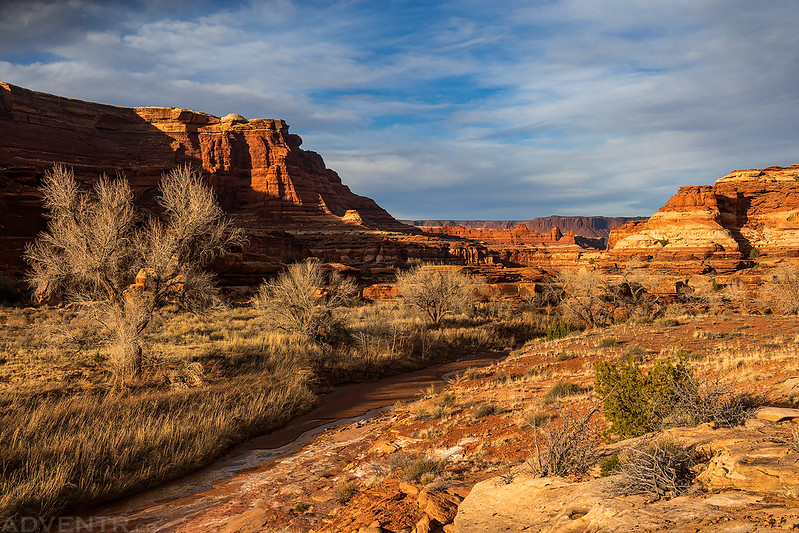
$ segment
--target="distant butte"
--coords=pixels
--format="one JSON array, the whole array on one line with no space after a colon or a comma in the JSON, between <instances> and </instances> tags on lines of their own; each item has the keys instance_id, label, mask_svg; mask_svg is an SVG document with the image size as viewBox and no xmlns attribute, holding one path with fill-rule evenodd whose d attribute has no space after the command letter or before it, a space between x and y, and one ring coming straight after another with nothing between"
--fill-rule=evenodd
<instances>
[{"instance_id":1,"label":"distant butte","mask_svg":"<svg viewBox=\"0 0 799 533\"><path fill-rule=\"evenodd\" d=\"M643 259L651 269L674 273L681 272L686 274L711 273L726 274L756 266L772 266L780 262L799 257L799 165L785 167L775 166L763 169L738 170L718 179L714 185L684 186L649 220L630 222L610 232L606 262L621 263L634 255Z\"/></svg>"}]
</instances>

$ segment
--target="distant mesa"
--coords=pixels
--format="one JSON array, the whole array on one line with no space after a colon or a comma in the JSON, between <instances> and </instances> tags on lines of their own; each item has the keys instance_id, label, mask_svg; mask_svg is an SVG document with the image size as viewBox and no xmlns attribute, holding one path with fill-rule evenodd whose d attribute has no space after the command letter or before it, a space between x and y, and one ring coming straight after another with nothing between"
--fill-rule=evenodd
<instances>
[{"instance_id":1,"label":"distant mesa","mask_svg":"<svg viewBox=\"0 0 799 533\"><path fill-rule=\"evenodd\" d=\"M587 246L604 249L611 230L633 220L645 220L645 217L613 217L591 216L562 216L554 215L525 220L402 220L402 222L419 228L452 226L488 230L511 230L520 226L526 226L528 230L542 234L551 232L555 228L562 232L573 232L577 242Z\"/></svg>"}]
</instances>

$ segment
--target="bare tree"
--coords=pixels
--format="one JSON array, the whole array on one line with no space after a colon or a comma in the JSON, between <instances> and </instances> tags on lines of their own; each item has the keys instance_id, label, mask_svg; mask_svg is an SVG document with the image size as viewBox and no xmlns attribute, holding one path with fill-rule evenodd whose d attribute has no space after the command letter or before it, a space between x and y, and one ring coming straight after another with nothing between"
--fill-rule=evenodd
<instances>
[{"instance_id":1,"label":"bare tree","mask_svg":"<svg viewBox=\"0 0 799 533\"><path fill-rule=\"evenodd\" d=\"M563 271L555 279L556 283L562 288L561 300L559 306L563 315L568 318L576 319L584 323L587 328L599 327L612 324L614 312L620 305L613 299L606 281L599 272L583 268L578 271Z\"/></svg>"},{"instance_id":2,"label":"bare tree","mask_svg":"<svg viewBox=\"0 0 799 533\"><path fill-rule=\"evenodd\" d=\"M659 298L654 294L652 288L654 284L651 276L646 271L640 256L633 256L621 270L618 282L605 285L609 295L617 306L624 309L628 319L637 316L647 316L656 315L662 311L662 305Z\"/></svg>"},{"instance_id":3,"label":"bare tree","mask_svg":"<svg viewBox=\"0 0 799 533\"><path fill-rule=\"evenodd\" d=\"M261 285L254 302L256 307L266 312L268 316L274 320L277 327L286 331L298 333L317 343L329 343L338 339L344 328L335 318L332 312L334 308L348 303L356 291L356 287L352 280L343 278L335 271L326 271L318 261L310 260L292 265L275 279L266 281Z\"/></svg>"},{"instance_id":4,"label":"bare tree","mask_svg":"<svg viewBox=\"0 0 799 533\"><path fill-rule=\"evenodd\" d=\"M447 268L443 268L430 265L422 265L398 275L397 286L405 304L423 311L434 323L438 323L447 315L458 311L473 303L474 299L474 281L469 275Z\"/></svg>"},{"instance_id":5,"label":"bare tree","mask_svg":"<svg viewBox=\"0 0 799 533\"><path fill-rule=\"evenodd\" d=\"M245 242L244 233L230 224L219 207L213 192L189 166L178 167L162 177L158 201L163 211L163 218L141 216L134 205L131 187L121 175L114 179L103 176L91 191L81 190L72 170L56 164L46 175L42 191L48 220L47 229L26 250L26 258L33 268L28 279L39 300L62 297L87 309L108 332L113 341L112 369L122 381L140 374L143 362L141 336L150 323L155 310L166 301L178 301L188 307L207 306L216 296L213 278L201 270L210 260Z\"/></svg>"},{"instance_id":6,"label":"bare tree","mask_svg":"<svg viewBox=\"0 0 799 533\"><path fill-rule=\"evenodd\" d=\"M649 274L645 271L640 259L636 255L616 275L606 276L595 270L583 268L577 271L563 271L554 278L554 286L559 287L556 299L563 317L579 320L588 328L609 326L619 313L627 318L655 315L662 312L662 306L658 298L651 290L653 283Z\"/></svg>"}]
</instances>

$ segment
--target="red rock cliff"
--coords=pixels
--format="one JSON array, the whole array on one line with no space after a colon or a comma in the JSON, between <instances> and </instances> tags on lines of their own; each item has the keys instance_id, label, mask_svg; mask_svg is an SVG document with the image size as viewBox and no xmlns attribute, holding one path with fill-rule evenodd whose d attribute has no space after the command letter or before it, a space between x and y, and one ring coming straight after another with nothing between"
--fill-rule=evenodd
<instances>
[{"instance_id":1,"label":"red rock cliff","mask_svg":"<svg viewBox=\"0 0 799 533\"><path fill-rule=\"evenodd\" d=\"M0 269L19 275L25 266L20 257L25 245L43 228L37 187L44 172L58 161L73 167L78 178L90 184L103 173L123 172L133 185L139 201L152 202L162 173L178 165L187 163L203 171L216 190L222 206L248 233L251 245L243 255L236 257L236 274L242 284L255 282L279 265L279 259L286 255L317 255L325 259L358 264L389 264L403 261L410 257L465 260L482 257L478 248L467 244L457 246L433 239L418 240L419 231L398 222L371 199L352 193L335 172L327 168L319 154L301 149L301 138L292 134L284 120L264 119L248 120L233 114L221 118L180 108L157 107L125 108L59 97L0 82Z\"/></svg>"},{"instance_id":2,"label":"red rock cliff","mask_svg":"<svg viewBox=\"0 0 799 533\"><path fill-rule=\"evenodd\" d=\"M635 254L650 260L664 270L731 272L746 265L749 257L756 257L762 263L799 255L799 164L788 167L770 167L765 169L735 171L720 179L712 186L697 186L683 187L654 215L646 222L629 224L611 231L608 248L608 260L617 262Z\"/></svg>"}]
</instances>

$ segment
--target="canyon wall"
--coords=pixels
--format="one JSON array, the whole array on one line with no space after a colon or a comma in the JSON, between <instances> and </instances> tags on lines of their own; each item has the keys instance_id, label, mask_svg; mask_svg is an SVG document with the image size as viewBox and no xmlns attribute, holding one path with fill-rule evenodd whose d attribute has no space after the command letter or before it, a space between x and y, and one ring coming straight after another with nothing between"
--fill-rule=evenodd
<instances>
[{"instance_id":1,"label":"canyon wall","mask_svg":"<svg viewBox=\"0 0 799 533\"><path fill-rule=\"evenodd\" d=\"M557 228L564 233L573 233L578 239L582 237L592 241L583 241L604 248L611 230L633 220L644 220L643 218L635 217L566 216L553 215L520 221L458 220L405 220L401 222L417 227L424 228L448 226L458 226L466 228L493 230L510 230L523 225L529 230L541 234L549 233L553 228Z\"/></svg>"},{"instance_id":2,"label":"canyon wall","mask_svg":"<svg viewBox=\"0 0 799 533\"><path fill-rule=\"evenodd\" d=\"M420 231L397 221L371 199L352 193L333 170L328 169L317 153L301 149L302 138L290 132L285 121L277 119L246 119L234 113L221 118L187 109L164 107L126 108L59 97L0 82L0 270L19 279L26 267L22 259L25 244L44 228L38 187L45 172L57 161L73 168L78 179L90 185L101 175L122 172L132 184L138 202L152 208L161 174L186 163L201 171L213 186L222 206L247 233L251 243L243 253L229 258L216 268L229 283L252 284L279 268L284 258L312 256L357 265L396 265L410 258L464 262L485 260L484 250L476 244L423 237Z\"/></svg>"},{"instance_id":3,"label":"canyon wall","mask_svg":"<svg viewBox=\"0 0 799 533\"><path fill-rule=\"evenodd\" d=\"M361 269L372 283L390 278L394 268L412 259L481 266L486 270L535 268L517 281L533 281L543 274L587 265L611 271L637 255L648 268L680 276L701 273L726 274L764 267L799 256L799 165L732 172L711 186L684 186L649 220L597 217L549 217L522 222L414 221L417 227L399 222L372 200L353 193L317 153L301 149L302 140L280 119L247 119L235 114L219 117L179 108L159 107L125 108L59 97L0 83L0 273L21 279L27 266L22 259L24 248L44 226L39 188L44 173L57 161L72 167L80 180L89 185L101 175L122 172L133 184L138 203L153 209L161 174L186 163L201 171L215 189L224 210L248 233L248 248L214 265L225 284L253 286L294 259L312 256ZM596 249L601 239L607 239L607 252Z\"/></svg>"},{"instance_id":4,"label":"canyon wall","mask_svg":"<svg viewBox=\"0 0 799 533\"><path fill-rule=\"evenodd\" d=\"M649 220L641 222L630 222L611 231L607 254L603 261L617 263L636 255L649 262L651 268L665 271L691 273L728 273L748 267L772 265L782 260L799 256L799 164L788 167L775 167L735 171L719 179L711 186L684 186Z\"/></svg>"}]
</instances>

